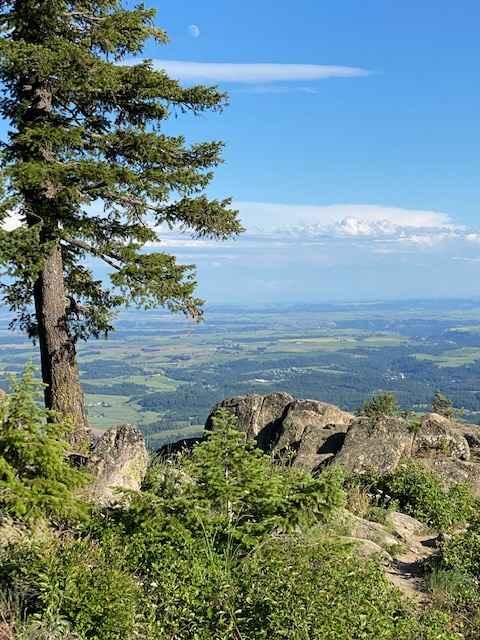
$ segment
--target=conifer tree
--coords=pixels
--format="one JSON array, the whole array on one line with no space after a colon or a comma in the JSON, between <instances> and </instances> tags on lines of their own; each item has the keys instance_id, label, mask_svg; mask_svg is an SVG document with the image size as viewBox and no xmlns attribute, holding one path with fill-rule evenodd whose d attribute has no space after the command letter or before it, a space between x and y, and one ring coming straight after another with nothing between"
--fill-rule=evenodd
<instances>
[{"instance_id":1,"label":"conifer tree","mask_svg":"<svg viewBox=\"0 0 480 640\"><path fill-rule=\"evenodd\" d=\"M230 200L210 200L204 193L221 158L221 142L208 142L188 145L182 136L167 135L161 126L170 115L222 110L227 97L215 87L198 86L184 87L140 57L146 41L166 44L167 36L154 25L155 11L140 5L133 8L119 0L3 0L0 4L0 81L3 86L0 114L9 124L9 131L1 147L1 180L0 225L13 211L24 224L12 231L0 230L0 264L4 265L3 300L15 314L14 324L39 342L47 407L73 417L78 439L88 424L76 365L76 341L110 332L115 311L130 302L146 308L159 305L197 318L201 313L201 302L195 295L195 274L193 266L180 264L166 252L145 252L145 244L159 241L157 226L175 227L200 237L224 239L242 231L235 212L230 207ZM88 256L105 262L111 273L108 287L87 266Z\"/></svg>"},{"instance_id":2,"label":"conifer tree","mask_svg":"<svg viewBox=\"0 0 480 640\"><path fill-rule=\"evenodd\" d=\"M437 390L434 395L432 402L432 412L443 416L450 419L454 417L455 411L453 406L453 402L447 397Z\"/></svg>"}]
</instances>

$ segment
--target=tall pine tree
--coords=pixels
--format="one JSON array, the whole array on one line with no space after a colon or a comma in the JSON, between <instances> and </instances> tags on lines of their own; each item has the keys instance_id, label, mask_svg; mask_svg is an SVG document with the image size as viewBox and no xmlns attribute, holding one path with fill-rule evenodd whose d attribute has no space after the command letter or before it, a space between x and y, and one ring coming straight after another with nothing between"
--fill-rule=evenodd
<instances>
[{"instance_id":1,"label":"tall pine tree","mask_svg":"<svg viewBox=\"0 0 480 640\"><path fill-rule=\"evenodd\" d=\"M115 311L130 302L147 308L159 305L197 317L201 312L201 302L195 295L195 274L193 266L178 264L172 254L144 251L146 243L159 240L155 227L166 225L203 237L225 239L242 231L235 212L230 207L230 200L209 200L204 191L212 177L212 169L219 164L222 144L217 141L188 145L183 137L167 135L161 127L172 113L219 111L226 105L226 96L212 86L183 87L147 61L134 63L148 40L166 44L167 36L154 25L155 11L140 5L130 9L119 0L4 0L0 2L0 79L4 92L0 104L0 116L9 122L9 132L1 147L1 182L0 225L14 211L24 224L12 231L0 230L0 262L4 267L2 286L4 301L15 314L14 323L39 343L47 407L73 417L77 428L74 440L81 440L88 425L76 361L76 341L110 332ZM108 287L85 265L88 255L107 263L111 273Z\"/></svg>"}]
</instances>

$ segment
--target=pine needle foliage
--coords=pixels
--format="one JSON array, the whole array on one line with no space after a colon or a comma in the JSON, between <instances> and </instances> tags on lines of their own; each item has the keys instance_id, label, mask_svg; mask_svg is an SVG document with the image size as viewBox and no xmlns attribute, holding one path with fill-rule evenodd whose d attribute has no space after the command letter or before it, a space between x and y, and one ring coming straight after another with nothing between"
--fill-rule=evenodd
<instances>
[{"instance_id":1,"label":"pine needle foliage","mask_svg":"<svg viewBox=\"0 0 480 640\"><path fill-rule=\"evenodd\" d=\"M357 415L364 416L374 419L380 418L384 416L395 416L400 414L400 408L395 394L390 392L385 392L377 394L366 400L357 412Z\"/></svg>"},{"instance_id":2,"label":"pine needle foliage","mask_svg":"<svg viewBox=\"0 0 480 640\"><path fill-rule=\"evenodd\" d=\"M175 228L198 237L225 239L242 231L229 199L211 200L205 192L221 159L222 143L217 141L188 144L182 135L168 135L163 127L170 116L221 111L227 103L227 96L215 87L199 86L184 87L142 56L145 43L163 45L168 41L165 33L155 25L155 10L118 0L14 0L0 2L0 82L4 91L0 104L0 116L11 124L1 148L0 223L14 211L25 224L12 231L0 230L0 264L6 266L7 277L2 285L5 303L15 312L16 323L34 337L38 328L31 310L34 283L52 246L61 246L68 306L67 313L71 335L84 339L111 331L114 312L128 303L146 307L161 306L199 318L202 301L195 296L196 283L194 266L176 263L175 257L164 251L146 252L145 245L160 242L158 227ZM103 261L111 273L108 287L87 266L87 257Z\"/></svg>"},{"instance_id":3,"label":"pine needle foliage","mask_svg":"<svg viewBox=\"0 0 480 640\"><path fill-rule=\"evenodd\" d=\"M61 420L53 413L42 408L38 403L41 385L34 378L33 368L29 366L20 380L12 379L12 393L0 402L0 516L8 516L15 519L30 521L39 518L49 518L57 521L73 518L82 518L87 512L87 504L76 495L78 489L86 483L87 475L72 467L66 459L67 447L66 437L71 426L67 421Z\"/></svg>"}]
</instances>

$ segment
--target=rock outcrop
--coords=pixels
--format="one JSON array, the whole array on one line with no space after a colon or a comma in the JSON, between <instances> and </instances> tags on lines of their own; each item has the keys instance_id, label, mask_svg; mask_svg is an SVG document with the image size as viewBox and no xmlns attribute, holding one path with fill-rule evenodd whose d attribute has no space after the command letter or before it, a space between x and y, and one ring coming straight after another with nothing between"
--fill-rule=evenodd
<instances>
[{"instance_id":1,"label":"rock outcrop","mask_svg":"<svg viewBox=\"0 0 480 640\"><path fill-rule=\"evenodd\" d=\"M364 473L371 470L381 473L393 472L403 458L413 457L425 466L438 472L447 485L462 482L469 482L480 496L480 427L448 419L438 414L430 413L423 416L419 425L413 425L405 418L394 416L385 416L375 419L354 416L333 405L313 400L298 400L286 393L274 393L269 395L252 395L229 398L215 406L207 422L207 429L213 429L213 415L219 408L229 411L237 417L239 428L250 438L255 439L262 450L280 457L287 455L292 464L314 472L331 462L340 465L349 472Z\"/></svg>"},{"instance_id":2,"label":"rock outcrop","mask_svg":"<svg viewBox=\"0 0 480 640\"><path fill-rule=\"evenodd\" d=\"M442 456L438 457L418 459L422 465L435 472L439 475L443 482L447 487L460 483L466 483L470 484L476 495L480 496L480 464L478 463L463 461Z\"/></svg>"},{"instance_id":3,"label":"rock outcrop","mask_svg":"<svg viewBox=\"0 0 480 640\"><path fill-rule=\"evenodd\" d=\"M333 405L312 400L295 400L287 406L284 414L279 423L279 431L278 440L272 449L275 453L280 454L287 449L293 451L295 464L309 470L315 470L323 463L332 458L342 447L346 432L353 419L352 415L339 409Z\"/></svg>"},{"instance_id":4,"label":"rock outcrop","mask_svg":"<svg viewBox=\"0 0 480 640\"><path fill-rule=\"evenodd\" d=\"M98 505L113 505L119 498L119 490L123 489L132 490L139 490L146 471L149 459L143 436L138 429L130 425L122 425L107 430L97 439L87 460L86 467L94 477L93 481L89 488L89 495Z\"/></svg>"},{"instance_id":5,"label":"rock outcrop","mask_svg":"<svg viewBox=\"0 0 480 640\"><path fill-rule=\"evenodd\" d=\"M401 418L389 416L385 416L375 420L365 417L357 418L347 432L343 446L334 461L339 464L348 471L354 473L363 473L370 470L374 470L383 474L393 471L403 457L411 455L414 437L407 421Z\"/></svg>"},{"instance_id":6,"label":"rock outcrop","mask_svg":"<svg viewBox=\"0 0 480 640\"><path fill-rule=\"evenodd\" d=\"M438 414L430 413L423 417L421 423L420 428L414 439L414 444L412 454L419 457L431 457L432 455L438 454L465 461L469 460L470 456L470 450L468 442L462 433L452 425L452 421Z\"/></svg>"},{"instance_id":7,"label":"rock outcrop","mask_svg":"<svg viewBox=\"0 0 480 640\"><path fill-rule=\"evenodd\" d=\"M277 393L264 396L254 395L230 398L216 405L207 421L206 429L213 429L213 417L220 408L231 412L237 417L239 429L247 434L248 438L255 438L260 448L266 452L279 456L288 455L296 465L311 470L317 469L322 463L331 458L340 450L347 430L353 419L351 414L343 411L333 405L312 400L296 400L287 393Z\"/></svg>"},{"instance_id":8,"label":"rock outcrop","mask_svg":"<svg viewBox=\"0 0 480 640\"><path fill-rule=\"evenodd\" d=\"M213 409L206 423L206 430L213 429L213 417L218 410L223 409L229 411L238 419L238 428L250 438L256 438L260 447L265 450L269 449L278 429L278 423L281 419L286 407L295 400L290 394L279 392L264 396L255 394L230 398L218 403Z\"/></svg>"}]
</instances>

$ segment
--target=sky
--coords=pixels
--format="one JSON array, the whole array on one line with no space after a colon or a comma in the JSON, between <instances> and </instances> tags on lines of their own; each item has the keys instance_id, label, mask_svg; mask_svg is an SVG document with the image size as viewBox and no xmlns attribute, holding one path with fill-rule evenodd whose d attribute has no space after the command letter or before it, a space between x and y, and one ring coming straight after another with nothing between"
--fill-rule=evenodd
<instances>
[{"instance_id":1,"label":"sky","mask_svg":"<svg viewBox=\"0 0 480 640\"><path fill-rule=\"evenodd\" d=\"M315 303L327 300L434 297L468 297L480 295L480 125L480 3L476 0L313 0L171 1L146 0L158 8L157 22L171 36L168 46L147 47L146 56L188 85L196 82L218 84L230 94L230 105L224 113L176 119L169 129L185 133L189 141L216 139L225 141L224 160L208 193L214 197L231 196L247 231L239 240L218 243L165 232L159 247L174 252L180 261L198 264L200 294L213 303Z\"/></svg>"}]
</instances>

